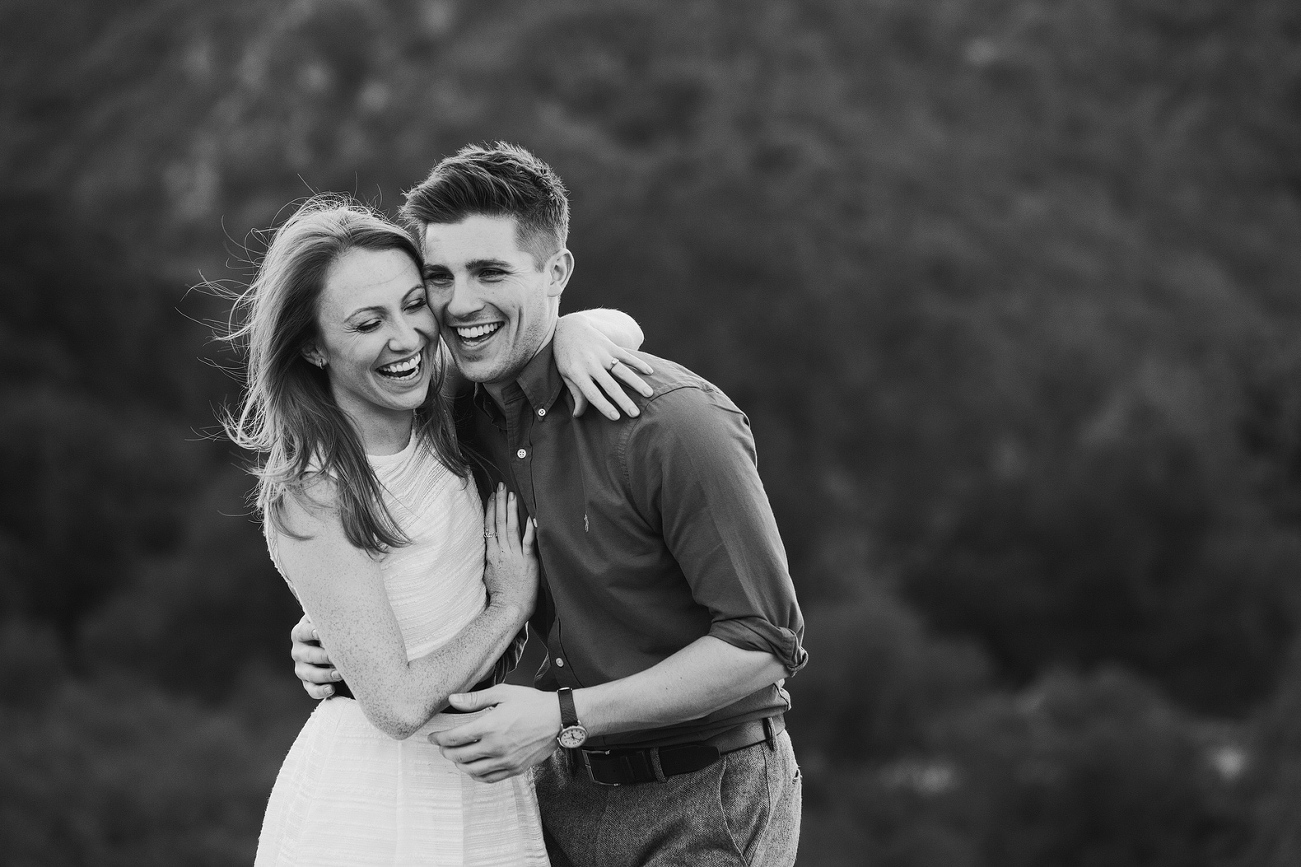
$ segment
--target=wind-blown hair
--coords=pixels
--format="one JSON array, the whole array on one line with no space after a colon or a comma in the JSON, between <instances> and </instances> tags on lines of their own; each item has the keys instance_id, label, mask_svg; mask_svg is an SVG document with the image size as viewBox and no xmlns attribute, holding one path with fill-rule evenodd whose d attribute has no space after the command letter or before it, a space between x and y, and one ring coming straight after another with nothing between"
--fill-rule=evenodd
<instances>
[{"instance_id":1,"label":"wind-blown hair","mask_svg":"<svg viewBox=\"0 0 1301 867\"><path fill-rule=\"evenodd\" d=\"M236 297L226 338L244 348L247 359L247 386L238 415L225 412L221 421L232 441L260 456L251 471L258 478L256 505L264 520L286 535L296 536L284 523L285 496L308 496L308 486L325 478L332 482L342 525L349 543L375 554L409 542L383 502L381 485L367 459L358 431L333 398L327 372L311 364L302 354L303 346L318 337L318 305L331 266L349 250L396 250L410 257L418 273L424 267L420 252L408 234L372 210L343 196L319 195L308 200L276 231L252 283ZM416 437L464 480L469 471L458 447L448 406L440 391L446 371L435 346L429 395L416 412Z\"/></svg>"},{"instance_id":2,"label":"wind-blown hair","mask_svg":"<svg viewBox=\"0 0 1301 867\"><path fill-rule=\"evenodd\" d=\"M525 149L502 141L490 146L469 145L438 163L423 182L407 192L400 216L418 237L429 224L453 224L475 215L516 218L521 247L529 251L539 269L551 255L565 247L569 225L569 208L565 186L549 165Z\"/></svg>"}]
</instances>

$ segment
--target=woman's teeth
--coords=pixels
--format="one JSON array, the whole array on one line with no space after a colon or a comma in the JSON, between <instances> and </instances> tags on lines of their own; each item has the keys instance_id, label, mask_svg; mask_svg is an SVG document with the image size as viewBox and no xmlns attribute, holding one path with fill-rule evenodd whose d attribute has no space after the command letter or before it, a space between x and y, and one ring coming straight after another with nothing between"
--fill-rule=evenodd
<instances>
[{"instance_id":1,"label":"woman's teeth","mask_svg":"<svg viewBox=\"0 0 1301 867\"><path fill-rule=\"evenodd\" d=\"M377 371L388 378L397 379L410 379L418 376L422 365L422 356L418 354L407 359L382 366Z\"/></svg>"}]
</instances>

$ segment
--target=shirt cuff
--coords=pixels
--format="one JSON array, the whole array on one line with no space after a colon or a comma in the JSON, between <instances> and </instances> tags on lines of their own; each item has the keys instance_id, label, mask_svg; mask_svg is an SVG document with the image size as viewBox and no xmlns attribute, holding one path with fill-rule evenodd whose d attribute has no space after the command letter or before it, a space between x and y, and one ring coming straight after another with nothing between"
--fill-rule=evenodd
<instances>
[{"instance_id":1,"label":"shirt cuff","mask_svg":"<svg viewBox=\"0 0 1301 867\"><path fill-rule=\"evenodd\" d=\"M712 622L709 635L726 643L739 648L770 653L787 669L788 676L796 674L806 664L808 655L803 647L799 636L790 629L779 627L760 617L747 617Z\"/></svg>"}]
</instances>

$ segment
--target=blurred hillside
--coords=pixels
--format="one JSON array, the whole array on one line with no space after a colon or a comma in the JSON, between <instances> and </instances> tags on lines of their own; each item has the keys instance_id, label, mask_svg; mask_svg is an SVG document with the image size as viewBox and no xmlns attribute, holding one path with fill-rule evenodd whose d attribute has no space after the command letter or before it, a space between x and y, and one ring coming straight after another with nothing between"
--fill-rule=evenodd
<instances>
[{"instance_id":1,"label":"blurred hillside","mask_svg":"<svg viewBox=\"0 0 1301 867\"><path fill-rule=\"evenodd\" d=\"M192 284L247 278L264 230L311 190L347 191L392 211L438 157L471 140L515 139L549 160L571 187L577 272L566 305L621 307L643 323L651 352L679 359L719 384L749 413L809 624L810 667L792 681L792 729L808 781L802 865L1279 865L1301 863L1301 742L1294 730L1301 692L1301 290L1301 7L1284 0L801 0L749 2L342 0L37 4L0 0L0 671L0 776L19 782L0 796L0 842L19 864L221 864L248 859L277 762L310 706L288 671L286 631L297 615L244 504L243 458L213 438L214 409L239 391L207 324L225 311Z\"/></svg>"}]
</instances>

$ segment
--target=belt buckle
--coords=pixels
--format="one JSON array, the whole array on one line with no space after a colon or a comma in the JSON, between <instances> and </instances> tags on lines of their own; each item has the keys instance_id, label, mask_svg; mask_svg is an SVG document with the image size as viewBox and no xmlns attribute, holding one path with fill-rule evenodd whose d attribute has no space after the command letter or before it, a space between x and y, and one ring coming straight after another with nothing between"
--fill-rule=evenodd
<instances>
[{"instance_id":1,"label":"belt buckle","mask_svg":"<svg viewBox=\"0 0 1301 867\"><path fill-rule=\"evenodd\" d=\"M623 784L617 783L609 783L596 779L592 771L590 756L592 754L602 755L608 757L612 754L612 750L588 750L579 748L589 780L598 785L613 787L618 787Z\"/></svg>"}]
</instances>

